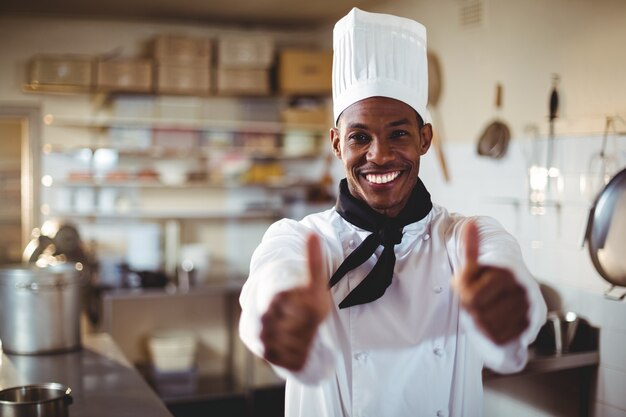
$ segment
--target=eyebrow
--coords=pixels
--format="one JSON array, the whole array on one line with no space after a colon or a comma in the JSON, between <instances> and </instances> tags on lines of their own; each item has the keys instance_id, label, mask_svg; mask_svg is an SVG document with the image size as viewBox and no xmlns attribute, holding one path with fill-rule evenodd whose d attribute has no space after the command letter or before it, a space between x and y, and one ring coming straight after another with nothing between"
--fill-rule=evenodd
<instances>
[{"instance_id":1,"label":"eyebrow","mask_svg":"<svg viewBox=\"0 0 626 417\"><path fill-rule=\"evenodd\" d=\"M404 125L409 124L409 120L405 118L399 120L388 123L386 127L395 127ZM352 129L362 129L367 130L368 128L369 127L365 124L361 123L350 123L347 127L347 128Z\"/></svg>"}]
</instances>

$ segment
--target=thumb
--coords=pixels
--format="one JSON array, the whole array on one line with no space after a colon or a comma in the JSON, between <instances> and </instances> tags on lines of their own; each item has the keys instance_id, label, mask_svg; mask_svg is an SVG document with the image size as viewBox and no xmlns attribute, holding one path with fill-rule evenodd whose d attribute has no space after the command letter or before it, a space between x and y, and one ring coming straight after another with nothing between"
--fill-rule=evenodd
<instances>
[{"instance_id":1,"label":"thumb","mask_svg":"<svg viewBox=\"0 0 626 417\"><path fill-rule=\"evenodd\" d=\"M307 238L306 244L308 279L305 287L312 292L327 292L327 281L322 272L324 269L324 261L320 245L319 237L315 233L311 233Z\"/></svg>"},{"instance_id":2,"label":"thumb","mask_svg":"<svg viewBox=\"0 0 626 417\"><path fill-rule=\"evenodd\" d=\"M478 265L478 260L480 240L479 235L478 228L474 220L470 220L465 226L463 232L462 238L462 242L464 247L465 257L465 268L475 269Z\"/></svg>"},{"instance_id":3,"label":"thumb","mask_svg":"<svg viewBox=\"0 0 626 417\"><path fill-rule=\"evenodd\" d=\"M479 267L478 260L480 241L478 229L475 220L470 220L464 226L461 239L464 252L464 262L461 270L458 275L456 285L463 287L471 283Z\"/></svg>"}]
</instances>

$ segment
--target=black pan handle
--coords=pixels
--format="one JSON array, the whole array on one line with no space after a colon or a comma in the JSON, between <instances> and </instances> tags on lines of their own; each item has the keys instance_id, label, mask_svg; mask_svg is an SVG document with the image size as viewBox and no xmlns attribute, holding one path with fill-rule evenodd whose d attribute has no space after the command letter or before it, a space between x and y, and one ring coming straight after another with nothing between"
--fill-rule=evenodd
<instances>
[{"instance_id":1,"label":"black pan handle","mask_svg":"<svg viewBox=\"0 0 626 417\"><path fill-rule=\"evenodd\" d=\"M552 89L550 97L549 108L549 120L552 121L558 117L559 97L557 87L559 80L559 74L553 74L552 83Z\"/></svg>"}]
</instances>

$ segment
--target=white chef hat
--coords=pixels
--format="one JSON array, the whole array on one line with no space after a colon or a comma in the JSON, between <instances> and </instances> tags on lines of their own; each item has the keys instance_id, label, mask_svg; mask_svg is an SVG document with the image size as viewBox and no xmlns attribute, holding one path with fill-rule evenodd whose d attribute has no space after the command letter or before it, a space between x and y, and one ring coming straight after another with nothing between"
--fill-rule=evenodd
<instances>
[{"instance_id":1,"label":"white chef hat","mask_svg":"<svg viewBox=\"0 0 626 417\"><path fill-rule=\"evenodd\" d=\"M428 96L428 79L426 41L426 28L416 21L391 15L365 12L354 7L350 12L336 23L333 33L333 48L334 52L332 78L333 90L333 108L335 124L343 111L352 104L363 99L376 96L388 97L402 101L414 108L427 123L430 118L426 108Z\"/></svg>"}]
</instances>

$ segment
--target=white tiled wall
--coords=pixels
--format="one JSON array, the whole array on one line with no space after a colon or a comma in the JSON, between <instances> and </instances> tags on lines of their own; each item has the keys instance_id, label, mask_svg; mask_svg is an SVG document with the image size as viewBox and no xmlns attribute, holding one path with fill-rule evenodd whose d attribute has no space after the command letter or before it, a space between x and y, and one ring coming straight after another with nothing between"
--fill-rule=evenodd
<instances>
[{"instance_id":1,"label":"white tiled wall","mask_svg":"<svg viewBox=\"0 0 626 417\"><path fill-rule=\"evenodd\" d=\"M433 149L422 161L421 176L436 201L451 210L469 214L483 214L495 217L518 239L530 270L540 282L551 287L559 294L562 310L575 311L601 329L600 351L601 363L598 372L598 381L595 410L597 416L626 416L626 303L606 299L603 294L610 286L594 269L586 248L580 246L591 200L580 192L580 177L587 169L591 155L600 151L602 136L559 138L555 140L554 161L563 174L564 191L555 196L561 201L561 210L548 209L544 215L531 215L528 200L527 170L533 159L542 162L547 144L545 139L521 139L512 141L506 156L500 161L477 156L474 142L453 144L444 147L451 175L451 182L444 183ZM485 411L489 415L496 415L503 410L515 410L517 416L531 416L542 415L528 403L542 402L541 395L531 389L526 389L527 402L514 401L487 386ZM626 137L609 136L609 151L618 158L621 170L626 166Z\"/></svg>"}]
</instances>

